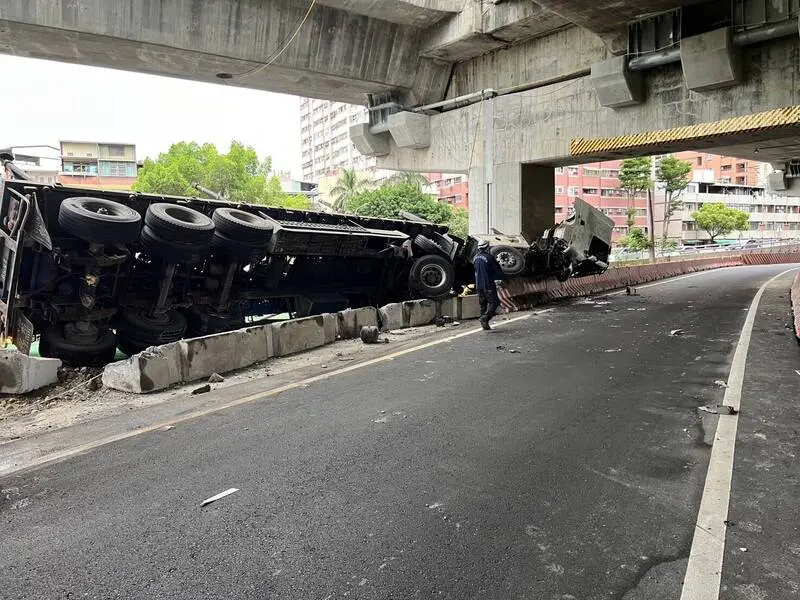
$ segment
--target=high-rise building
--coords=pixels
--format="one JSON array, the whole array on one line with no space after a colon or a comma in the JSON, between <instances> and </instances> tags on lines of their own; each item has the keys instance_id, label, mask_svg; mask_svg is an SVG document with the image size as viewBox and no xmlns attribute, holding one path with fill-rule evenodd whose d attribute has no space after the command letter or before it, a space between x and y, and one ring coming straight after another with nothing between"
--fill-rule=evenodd
<instances>
[{"instance_id":1,"label":"high-rise building","mask_svg":"<svg viewBox=\"0 0 800 600\"><path fill-rule=\"evenodd\" d=\"M375 158L362 156L350 141L349 129L352 124L367 121L367 109L361 106L308 98L300 98L302 180L318 182L322 178L335 175L345 168L365 172L373 172L377 171Z\"/></svg>"},{"instance_id":2,"label":"high-rise building","mask_svg":"<svg viewBox=\"0 0 800 600\"><path fill-rule=\"evenodd\" d=\"M61 170L58 180L65 185L75 185L83 187L110 189L130 189L136 180L137 174L136 147L132 144L76 141L61 141Z\"/></svg>"}]
</instances>

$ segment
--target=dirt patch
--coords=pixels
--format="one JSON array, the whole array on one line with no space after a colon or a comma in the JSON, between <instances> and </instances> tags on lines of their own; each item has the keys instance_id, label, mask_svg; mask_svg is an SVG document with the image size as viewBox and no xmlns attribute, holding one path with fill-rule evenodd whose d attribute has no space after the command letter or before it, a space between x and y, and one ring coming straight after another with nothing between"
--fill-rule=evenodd
<instances>
[{"instance_id":1,"label":"dirt patch","mask_svg":"<svg viewBox=\"0 0 800 600\"><path fill-rule=\"evenodd\" d=\"M0 445L57 429L152 406L189 394L205 382L201 380L154 393L139 395L103 388L100 379L101 369L60 369L58 383L27 394L12 396L0 396ZM388 344L365 345L361 340L345 340L296 355L272 359L236 372L223 374L225 381L213 385L214 389L221 389L254 380L275 376L284 376L296 372L298 380L329 369L333 370L394 351L410 342L439 333L452 334L469 326L441 327L429 326L402 330L381 335L389 340Z\"/></svg>"}]
</instances>

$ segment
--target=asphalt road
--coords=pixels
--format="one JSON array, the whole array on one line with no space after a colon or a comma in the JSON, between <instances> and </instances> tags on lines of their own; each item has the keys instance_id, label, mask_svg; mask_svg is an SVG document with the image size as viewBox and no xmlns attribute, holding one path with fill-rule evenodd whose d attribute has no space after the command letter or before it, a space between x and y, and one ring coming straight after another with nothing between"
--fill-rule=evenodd
<instances>
[{"instance_id":1,"label":"asphalt road","mask_svg":"<svg viewBox=\"0 0 800 600\"><path fill-rule=\"evenodd\" d=\"M611 296L594 303L561 304L547 312L333 377L300 389L182 423L173 429L141 435L0 481L0 598L101 598L152 599L519 598L538 600L679 598L709 455L708 437L695 408L720 401L734 347L754 292L783 266L716 270L641 290L641 296ZM233 486L240 491L202 509L199 502ZM686 335L668 335L680 327Z\"/></svg>"}]
</instances>

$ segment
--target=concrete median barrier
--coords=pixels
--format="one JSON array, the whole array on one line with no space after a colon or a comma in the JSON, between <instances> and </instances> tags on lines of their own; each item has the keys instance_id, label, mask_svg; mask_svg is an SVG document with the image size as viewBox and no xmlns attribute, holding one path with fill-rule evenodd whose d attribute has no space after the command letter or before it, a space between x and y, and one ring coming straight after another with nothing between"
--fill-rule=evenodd
<instances>
[{"instance_id":1,"label":"concrete median barrier","mask_svg":"<svg viewBox=\"0 0 800 600\"><path fill-rule=\"evenodd\" d=\"M432 300L414 300L400 303L394 303L386 305L378 309L378 313L382 330L387 331L398 329L427 325L433 322L437 315L437 302Z\"/></svg>"},{"instance_id":2,"label":"concrete median barrier","mask_svg":"<svg viewBox=\"0 0 800 600\"><path fill-rule=\"evenodd\" d=\"M364 307L366 308L350 309L336 313L337 323L337 337L341 339L351 339L358 338L362 327L367 326L378 326L378 313L376 308L372 307Z\"/></svg>"},{"instance_id":3,"label":"concrete median barrier","mask_svg":"<svg viewBox=\"0 0 800 600\"><path fill-rule=\"evenodd\" d=\"M110 388L139 394L161 390L183 381L183 354L180 341L154 347L132 356L125 360L110 364L105 367L102 376L103 385Z\"/></svg>"},{"instance_id":4,"label":"concrete median barrier","mask_svg":"<svg viewBox=\"0 0 800 600\"><path fill-rule=\"evenodd\" d=\"M0 394L20 394L29 392L57 382L58 376L58 370L62 363L57 359L32 357L15 350L0 350Z\"/></svg>"},{"instance_id":5,"label":"concrete median barrier","mask_svg":"<svg viewBox=\"0 0 800 600\"><path fill-rule=\"evenodd\" d=\"M326 313L319 315L291 320L273 324L274 356L285 356L322 346L334 342L337 336L337 318L335 314Z\"/></svg>"},{"instance_id":6,"label":"concrete median barrier","mask_svg":"<svg viewBox=\"0 0 800 600\"><path fill-rule=\"evenodd\" d=\"M274 355L273 340L273 329L269 326L259 326L179 341L182 355L182 379L187 382L209 377L212 373L223 373L240 369L265 360Z\"/></svg>"}]
</instances>

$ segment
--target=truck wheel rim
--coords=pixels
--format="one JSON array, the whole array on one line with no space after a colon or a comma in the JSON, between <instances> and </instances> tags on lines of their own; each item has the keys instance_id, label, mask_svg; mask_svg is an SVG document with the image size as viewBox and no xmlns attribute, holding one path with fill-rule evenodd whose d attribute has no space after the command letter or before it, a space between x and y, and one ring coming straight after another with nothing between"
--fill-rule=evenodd
<instances>
[{"instance_id":1,"label":"truck wheel rim","mask_svg":"<svg viewBox=\"0 0 800 600\"><path fill-rule=\"evenodd\" d=\"M446 274L444 268L439 265L427 265L421 270L420 279L427 287L434 288L439 286L446 280Z\"/></svg>"},{"instance_id":2,"label":"truck wheel rim","mask_svg":"<svg viewBox=\"0 0 800 600\"><path fill-rule=\"evenodd\" d=\"M511 253L506 251L502 251L497 254L496 259L501 266L508 268L515 267L517 264L517 260L515 256Z\"/></svg>"}]
</instances>

